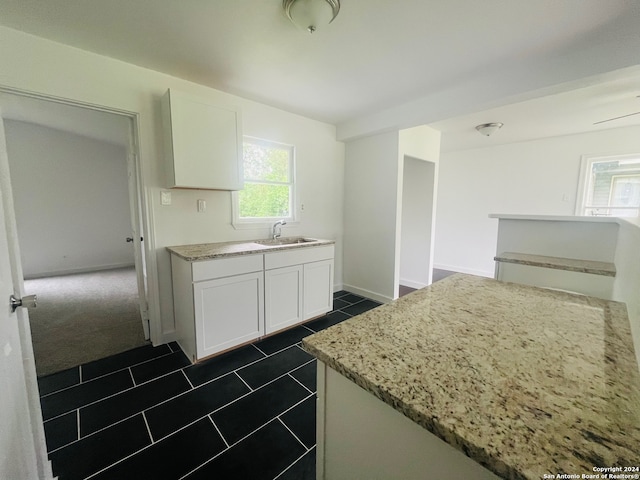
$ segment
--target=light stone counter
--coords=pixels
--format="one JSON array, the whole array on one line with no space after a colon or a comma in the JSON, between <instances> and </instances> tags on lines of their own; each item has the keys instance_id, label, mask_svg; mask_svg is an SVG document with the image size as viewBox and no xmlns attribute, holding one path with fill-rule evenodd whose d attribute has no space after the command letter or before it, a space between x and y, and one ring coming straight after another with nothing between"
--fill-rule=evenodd
<instances>
[{"instance_id":1,"label":"light stone counter","mask_svg":"<svg viewBox=\"0 0 640 480\"><path fill-rule=\"evenodd\" d=\"M640 375L634 353L625 304L468 275L456 274L432 285L304 339L303 346L321 361L499 476L511 479L541 479L546 474L594 474L593 467L640 466Z\"/></svg>"},{"instance_id":2,"label":"light stone counter","mask_svg":"<svg viewBox=\"0 0 640 480\"><path fill-rule=\"evenodd\" d=\"M256 242L261 242L266 240L225 242L176 246L166 247L168 251L175 254L186 261L197 261L261 253L326 245L334 244L336 242L332 240L313 239L313 241L302 243L284 244L266 245ZM288 236L280 240L285 241Z\"/></svg>"},{"instance_id":3,"label":"light stone counter","mask_svg":"<svg viewBox=\"0 0 640 480\"><path fill-rule=\"evenodd\" d=\"M606 262L557 257L538 255L510 252L504 252L494 257L494 260L499 262L541 267L562 270L606 276L615 277L616 273L615 265L610 262Z\"/></svg>"}]
</instances>

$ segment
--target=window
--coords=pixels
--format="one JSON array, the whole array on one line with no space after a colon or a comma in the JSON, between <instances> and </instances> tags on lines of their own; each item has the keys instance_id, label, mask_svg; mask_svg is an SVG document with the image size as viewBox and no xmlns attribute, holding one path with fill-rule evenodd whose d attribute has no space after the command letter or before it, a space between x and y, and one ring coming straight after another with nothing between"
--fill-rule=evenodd
<instances>
[{"instance_id":1,"label":"window","mask_svg":"<svg viewBox=\"0 0 640 480\"><path fill-rule=\"evenodd\" d=\"M244 189L233 194L234 225L243 224L255 227L259 224L269 223L278 220L295 221L295 183L294 150L293 146L248 137L244 137L243 150Z\"/></svg>"},{"instance_id":2,"label":"window","mask_svg":"<svg viewBox=\"0 0 640 480\"><path fill-rule=\"evenodd\" d=\"M599 216L635 217L640 216L640 154L611 157L583 157L581 169L580 186L579 192L582 196L582 201L577 203L576 215Z\"/></svg>"}]
</instances>

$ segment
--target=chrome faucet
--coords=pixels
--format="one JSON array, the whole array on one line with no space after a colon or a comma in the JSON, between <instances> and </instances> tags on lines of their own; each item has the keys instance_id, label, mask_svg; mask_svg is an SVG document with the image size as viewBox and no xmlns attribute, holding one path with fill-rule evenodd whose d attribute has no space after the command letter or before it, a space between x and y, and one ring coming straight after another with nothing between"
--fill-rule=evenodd
<instances>
[{"instance_id":1,"label":"chrome faucet","mask_svg":"<svg viewBox=\"0 0 640 480\"><path fill-rule=\"evenodd\" d=\"M272 237L274 240L281 236L281 227L278 231L276 227L286 225L286 221L282 220L280 220L273 225L272 230Z\"/></svg>"}]
</instances>

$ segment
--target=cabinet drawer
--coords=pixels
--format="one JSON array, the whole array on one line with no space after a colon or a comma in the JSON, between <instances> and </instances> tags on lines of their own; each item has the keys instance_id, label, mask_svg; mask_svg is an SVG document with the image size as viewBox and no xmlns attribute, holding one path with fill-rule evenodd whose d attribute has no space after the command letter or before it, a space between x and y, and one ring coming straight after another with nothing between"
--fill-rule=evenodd
<instances>
[{"instance_id":1,"label":"cabinet drawer","mask_svg":"<svg viewBox=\"0 0 640 480\"><path fill-rule=\"evenodd\" d=\"M262 271L264 263L263 254L251 255L193 262L192 267L192 276L193 282L225 277L229 276Z\"/></svg>"},{"instance_id":2,"label":"cabinet drawer","mask_svg":"<svg viewBox=\"0 0 640 480\"><path fill-rule=\"evenodd\" d=\"M334 255L334 245L328 245L317 247L307 247L265 254L264 259L265 270L296 265L324 260L333 259Z\"/></svg>"}]
</instances>

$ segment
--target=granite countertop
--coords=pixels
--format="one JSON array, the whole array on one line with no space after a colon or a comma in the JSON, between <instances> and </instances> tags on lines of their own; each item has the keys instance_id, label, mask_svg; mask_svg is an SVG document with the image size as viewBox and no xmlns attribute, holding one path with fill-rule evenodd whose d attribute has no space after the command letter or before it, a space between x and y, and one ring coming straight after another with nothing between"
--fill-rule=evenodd
<instances>
[{"instance_id":1,"label":"granite countertop","mask_svg":"<svg viewBox=\"0 0 640 480\"><path fill-rule=\"evenodd\" d=\"M616 269L614 264L610 262L595 261L547 256L531 254L508 252L504 252L494 257L495 261L555 269L606 276L615 277L616 273Z\"/></svg>"},{"instance_id":2,"label":"granite countertop","mask_svg":"<svg viewBox=\"0 0 640 480\"><path fill-rule=\"evenodd\" d=\"M621 303L467 275L457 274L304 339L304 348L326 364L501 477L511 479L541 479L546 474L594 474L593 467L640 466L640 379L625 305Z\"/></svg>"},{"instance_id":3,"label":"granite countertop","mask_svg":"<svg viewBox=\"0 0 640 480\"><path fill-rule=\"evenodd\" d=\"M323 245L330 245L336 242L332 240L312 239L305 237L282 237L277 240L281 242L292 241L300 239L307 239L305 243L275 244L263 244L257 242L270 242L270 240L258 240L197 244L165 247L168 251L187 261L196 261L245 255L293 249L313 247Z\"/></svg>"}]
</instances>

